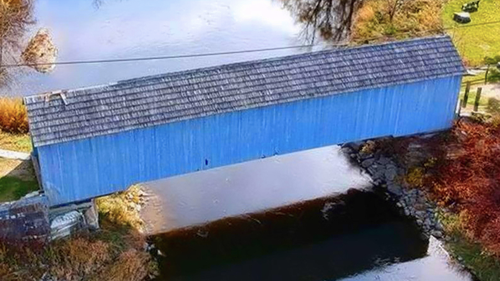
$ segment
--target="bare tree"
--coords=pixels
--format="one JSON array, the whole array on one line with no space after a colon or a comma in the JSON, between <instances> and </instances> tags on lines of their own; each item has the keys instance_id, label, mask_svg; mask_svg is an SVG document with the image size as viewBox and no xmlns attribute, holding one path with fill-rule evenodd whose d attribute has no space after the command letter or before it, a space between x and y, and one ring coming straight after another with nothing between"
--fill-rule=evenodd
<instances>
[{"instance_id":1,"label":"bare tree","mask_svg":"<svg viewBox=\"0 0 500 281\"><path fill-rule=\"evenodd\" d=\"M21 41L25 32L30 24L34 23L33 15L33 0L0 0L0 78L5 77L5 69L1 67L6 61L17 61L16 53L22 50Z\"/></svg>"},{"instance_id":2,"label":"bare tree","mask_svg":"<svg viewBox=\"0 0 500 281\"><path fill-rule=\"evenodd\" d=\"M307 39L313 43L315 39L316 34L319 34L324 40L338 42L347 38L351 30L354 19L354 15L359 7L365 0L281 0L285 8L293 13L297 21L304 24L304 33Z\"/></svg>"},{"instance_id":3,"label":"bare tree","mask_svg":"<svg viewBox=\"0 0 500 281\"><path fill-rule=\"evenodd\" d=\"M389 12L389 17L391 24L393 21L393 19L398 10L399 9L400 9L404 1L402 0L387 0L387 5L389 9L388 14Z\"/></svg>"}]
</instances>

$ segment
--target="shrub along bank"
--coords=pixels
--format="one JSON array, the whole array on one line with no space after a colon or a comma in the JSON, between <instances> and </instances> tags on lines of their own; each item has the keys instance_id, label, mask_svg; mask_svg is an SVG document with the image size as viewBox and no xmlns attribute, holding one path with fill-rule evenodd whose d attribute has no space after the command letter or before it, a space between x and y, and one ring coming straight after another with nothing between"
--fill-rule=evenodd
<instances>
[{"instance_id":1,"label":"shrub along bank","mask_svg":"<svg viewBox=\"0 0 500 281\"><path fill-rule=\"evenodd\" d=\"M35 280L64 280L71 281L81 280L140 281L153 279L157 272L157 265L151 255L145 251L147 238L133 227L138 225L134 214L135 210L129 206L132 201L137 200L137 187L130 191L99 199L100 221L101 228L99 232L89 233L81 233L65 239L54 241L49 245L40 249L26 248L21 246L17 248L8 248L0 244L0 279L8 281Z\"/></svg>"},{"instance_id":2,"label":"shrub along bank","mask_svg":"<svg viewBox=\"0 0 500 281\"><path fill-rule=\"evenodd\" d=\"M427 149L428 157L423 161L410 168L405 180L413 186L424 190L432 201L437 203L442 210L440 220L444 226L447 238L447 245L452 253L482 281L498 280L500 273L500 117L494 117L486 121L470 119L460 119L449 132L442 133L429 139L422 139L422 150ZM401 154L405 155L404 141L400 141L395 147L403 147Z\"/></svg>"}]
</instances>

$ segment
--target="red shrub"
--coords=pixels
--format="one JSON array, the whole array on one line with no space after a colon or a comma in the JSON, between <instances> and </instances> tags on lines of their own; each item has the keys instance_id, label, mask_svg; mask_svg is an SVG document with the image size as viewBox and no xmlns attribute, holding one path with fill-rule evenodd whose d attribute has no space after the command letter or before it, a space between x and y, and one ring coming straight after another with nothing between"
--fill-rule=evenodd
<instances>
[{"instance_id":1,"label":"red shrub","mask_svg":"<svg viewBox=\"0 0 500 281\"><path fill-rule=\"evenodd\" d=\"M493 124L483 124L467 121L457 122L452 132L452 137L441 145L448 156L453 155L453 157L445 157L436 168L435 174L430 177L433 195L445 206L455 205L457 210L463 213L465 218L465 225L468 235L482 242L484 246L494 253L500 255L500 126Z\"/></svg>"}]
</instances>

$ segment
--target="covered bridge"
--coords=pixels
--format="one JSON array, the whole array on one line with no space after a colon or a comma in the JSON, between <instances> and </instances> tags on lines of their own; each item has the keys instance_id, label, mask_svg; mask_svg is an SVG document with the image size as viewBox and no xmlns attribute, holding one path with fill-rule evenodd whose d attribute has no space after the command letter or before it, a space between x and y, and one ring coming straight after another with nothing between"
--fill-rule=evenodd
<instances>
[{"instance_id":1,"label":"covered bridge","mask_svg":"<svg viewBox=\"0 0 500 281\"><path fill-rule=\"evenodd\" d=\"M341 143L386 136L400 136L440 130L451 127L454 117L462 75L464 71L460 58L449 37L431 37L404 41L329 50L283 57L218 66L128 80L102 86L54 92L25 98L35 153L38 157L42 184L52 206L82 200L123 190L132 184L260 158Z\"/></svg>"}]
</instances>

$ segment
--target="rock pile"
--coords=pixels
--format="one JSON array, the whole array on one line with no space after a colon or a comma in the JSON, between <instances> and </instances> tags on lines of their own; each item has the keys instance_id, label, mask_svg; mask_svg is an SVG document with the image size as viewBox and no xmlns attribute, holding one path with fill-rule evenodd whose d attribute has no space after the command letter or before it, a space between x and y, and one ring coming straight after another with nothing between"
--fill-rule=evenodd
<instances>
[{"instance_id":1,"label":"rock pile","mask_svg":"<svg viewBox=\"0 0 500 281\"><path fill-rule=\"evenodd\" d=\"M431 235L439 238L443 238L443 227L437 217L437 208L435 204L427 199L425 193L418 189L412 189L404 180L408 169L402 165L393 157L385 155L378 149L373 141L367 141L361 142L350 143L343 145L342 151L362 168L370 175L375 186L383 189L389 198L394 199L402 214L413 218L427 236Z\"/></svg>"}]
</instances>

